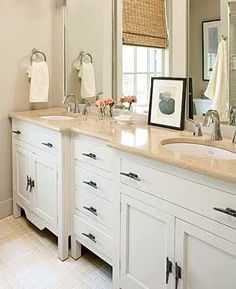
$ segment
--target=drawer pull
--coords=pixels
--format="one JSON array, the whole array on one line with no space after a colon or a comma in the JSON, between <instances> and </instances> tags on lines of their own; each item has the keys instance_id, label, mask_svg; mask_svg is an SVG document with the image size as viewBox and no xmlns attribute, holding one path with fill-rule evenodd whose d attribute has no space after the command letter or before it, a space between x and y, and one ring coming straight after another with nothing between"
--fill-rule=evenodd
<instances>
[{"instance_id":1,"label":"drawer pull","mask_svg":"<svg viewBox=\"0 0 236 289\"><path fill-rule=\"evenodd\" d=\"M97 185L95 182L89 181L91 182L84 181L83 183L92 187L95 189L99 189L97 187Z\"/></svg>"},{"instance_id":2,"label":"drawer pull","mask_svg":"<svg viewBox=\"0 0 236 289\"><path fill-rule=\"evenodd\" d=\"M30 192L31 194L33 187L34 189L35 185L34 179L33 181L30 177Z\"/></svg>"},{"instance_id":3,"label":"drawer pull","mask_svg":"<svg viewBox=\"0 0 236 289\"><path fill-rule=\"evenodd\" d=\"M179 280L182 278L182 268L180 266L179 267L177 263L175 263L175 289L178 289Z\"/></svg>"},{"instance_id":4,"label":"drawer pull","mask_svg":"<svg viewBox=\"0 0 236 289\"><path fill-rule=\"evenodd\" d=\"M31 182L32 182L31 178L27 175L27 181L26 190L27 192L30 186L31 186Z\"/></svg>"},{"instance_id":5,"label":"drawer pull","mask_svg":"<svg viewBox=\"0 0 236 289\"><path fill-rule=\"evenodd\" d=\"M87 234L86 233L82 233L82 235L86 237L95 243L96 243L96 237L92 234L91 233Z\"/></svg>"},{"instance_id":6,"label":"drawer pull","mask_svg":"<svg viewBox=\"0 0 236 289\"><path fill-rule=\"evenodd\" d=\"M95 215L96 216L98 216L97 210L96 209L92 207L88 207L84 206L83 208L88 211Z\"/></svg>"},{"instance_id":7,"label":"drawer pull","mask_svg":"<svg viewBox=\"0 0 236 289\"><path fill-rule=\"evenodd\" d=\"M167 256L166 261L166 284L170 283L169 282L169 276L172 272L172 263Z\"/></svg>"},{"instance_id":8,"label":"drawer pull","mask_svg":"<svg viewBox=\"0 0 236 289\"><path fill-rule=\"evenodd\" d=\"M121 172L120 174L127 177L131 178L137 181L141 181L141 180L138 175L131 172L127 173L125 173Z\"/></svg>"},{"instance_id":9,"label":"drawer pull","mask_svg":"<svg viewBox=\"0 0 236 289\"><path fill-rule=\"evenodd\" d=\"M234 210L230 208L223 209L221 208L214 208L214 210L220 212L231 216L236 217L236 210Z\"/></svg>"},{"instance_id":10,"label":"drawer pull","mask_svg":"<svg viewBox=\"0 0 236 289\"><path fill-rule=\"evenodd\" d=\"M86 154L88 153L83 153L82 155L92 159L95 160L97 159L96 155L92 153Z\"/></svg>"},{"instance_id":11,"label":"drawer pull","mask_svg":"<svg viewBox=\"0 0 236 289\"><path fill-rule=\"evenodd\" d=\"M50 143L43 143L41 144L50 148L52 148L54 146Z\"/></svg>"},{"instance_id":12,"label":"drawer pull","mask_svg":"<svg viewBox=\"0 0 236 289\"><path fill-rule=\"evenodd\" d=\"M12 133L19 135L22 133L18 130L16 131L12 131Z\"/></svg>"}]
</instances>

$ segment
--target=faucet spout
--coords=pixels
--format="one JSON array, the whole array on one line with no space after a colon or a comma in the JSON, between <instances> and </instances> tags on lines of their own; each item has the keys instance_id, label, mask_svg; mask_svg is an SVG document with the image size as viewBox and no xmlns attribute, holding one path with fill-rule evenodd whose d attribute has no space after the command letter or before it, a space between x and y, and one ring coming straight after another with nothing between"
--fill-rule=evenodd
<instances>
[{"instance_id":1,"label":"faucet spout","mask_svg":"<svg viewBox=\"0 0 236 289\"><path fill-rule=\"evenodd\" d=\"M212 123L213 125L213 130L211 139L214 141L216 141L223 140L221 132L220 123L220 118L219 114L217 110L208 110L205 116L205 120L204 121L203 126L210 127Z\"/></svg>"}]
</instances>

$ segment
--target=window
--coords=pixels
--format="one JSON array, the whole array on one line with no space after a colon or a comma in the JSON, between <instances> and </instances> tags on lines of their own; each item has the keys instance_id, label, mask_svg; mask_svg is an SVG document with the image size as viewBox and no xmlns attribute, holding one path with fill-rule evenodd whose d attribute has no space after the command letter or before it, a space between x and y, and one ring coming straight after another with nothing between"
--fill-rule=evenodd
<instances>
[{"instance_id":1,"label":"window","mask_svg":"<svg viewBox=\"0 0 236 289\"><path fill-rule=\"evenodd\" d=\"M138 100L137 105L142 106L146 106L149 104L151 77L156 76L164 76L165 62L165 50L161 49L144 47L131 46L123 45L123 96L132 95L136 95Z\"/></svg>"}]
</instances>

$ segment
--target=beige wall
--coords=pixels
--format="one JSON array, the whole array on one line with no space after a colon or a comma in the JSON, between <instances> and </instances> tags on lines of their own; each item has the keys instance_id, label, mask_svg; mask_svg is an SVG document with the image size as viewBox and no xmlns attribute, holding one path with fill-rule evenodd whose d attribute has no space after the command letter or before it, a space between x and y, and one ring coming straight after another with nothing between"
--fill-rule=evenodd
<instances>
[{"instance_id":1,"label":"beige wall","mask_svg":"<svg viewBox=\"0 0 236 289\"><path fill-rule=\"evenodd\" d=\"M189 76L193 77L194 85L194 97L200 97L201 90L205 91L209 82L202 80L202 21L212 20L216 19L220 19L220 0L190 0L190 36L189 34L190 39L189 70Z\"/></svg>"},{"instance_id":2,"label":"beige wall","mask_svg":"<svg viewBox=\"0 0 236 289\"><path fill-rule=\"evenodd\" d=\"M63 79L62 74L62 32L62 11L61 6L58 0L42 0L38 1L26 0L0 0L0 33L1 37L0 48L1 61L0 78L0 135L1 135L0 148L0 217L9 213L11 206L12 191L11 166L11 126L8 118L8 114L13 111L26 110L34 107L29 104L28 96L29 94L29 82L26 76L26 69L29 63L30 53L33 47L40 49L46 53L48 61L50 73L50 93L49 102L46 106L57 105L61 102L62 98ZM42 107L38 104L37 107Z\"/></svg>"}]
</instances>

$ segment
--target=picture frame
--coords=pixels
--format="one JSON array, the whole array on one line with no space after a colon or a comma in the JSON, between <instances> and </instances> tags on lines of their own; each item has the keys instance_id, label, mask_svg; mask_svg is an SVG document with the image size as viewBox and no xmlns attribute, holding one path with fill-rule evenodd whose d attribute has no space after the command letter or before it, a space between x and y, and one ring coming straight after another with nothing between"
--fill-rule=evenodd
<instances>
[{"instance_id":1,"label":"picture frame","mask_svg":"<svg viewBox=\"0 0 236 289\"><path fill-rule=\"evenodd\" d=\"M187 82L187 78L162 77L152 77L151 82L151 88L149 109L148 120L148 124L151 125L167 128L178 130L184 130L185 108Z\"/></svg>"},{"instance_id":2,"label":"picture frame","mask_svg":"<svg viewBox=\"0 0 236 289\"><path fill-rule=\"evenodd\" d=\"M216 19L214 20L203 21L202 24L202 77L203 81L209 81L213 70L217 55L218 47L220 41L221 35L221 23L220 19Z\"/></svg>"}]
</instances>

